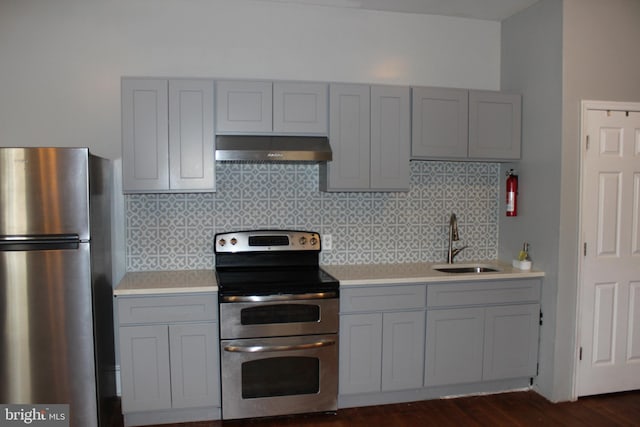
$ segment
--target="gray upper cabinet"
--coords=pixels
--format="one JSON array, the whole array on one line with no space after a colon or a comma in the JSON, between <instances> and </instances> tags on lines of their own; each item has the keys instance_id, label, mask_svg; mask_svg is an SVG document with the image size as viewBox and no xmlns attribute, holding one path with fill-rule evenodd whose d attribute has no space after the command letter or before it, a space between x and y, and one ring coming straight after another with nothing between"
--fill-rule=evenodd
<instances>
[{"instance_id":1,"label":"gray upper cabinet","mask_svg":"<svg viewBox=\"0 0 640 427\"><path fill-rule=\"evenodd\" d=\"M268 81L226 81L216 81L216 129L218 133L232 132L247 133L264 133L271 132L273 123L272 104L272 83Z\"/></svg>"},{"instance_id":2,"label":"gray upper cabinet","mask_svg":"<svg viewBox=\"0 0 640 427\"><path fill-rule=\"evenodd\" d=\"M477 159L499 159L514 160L520 158L521 140L521 95L486 91L469 91L469 157Z\"/></svg>"},{"instance_id":3,"label":"gray upper cabinet","mask_svg":"<svg viewBox=\"0 0 640 427\"><path fill-rule=\"evenodd\" d=\"M122 112L123 188L125 192L150 191L161 191L169 188L169 167L168 104L168 81L163 79L122 79Z\"/></svg>"},{"instance_id":4,"label":"gray upper cabinet","mask_svg":"<svg viewBox=\"0 0 640 427\"><path fill-rule=\"evenodd\" d=\"M368 85L344 84L332 84L330 88L329 131L329 138L333 155L333 161L321 165L321 189L327 191L361 190L370 188L370 90Z\"/></svg>"},{"instance_id":5,"label":"gray upper cabinet","mask_svg":"<svg viewBox=\"0 0 640 427\"><path fill-rule=\"evenodd\" d=\"M214 165L214 143L213 80L175 80L132 78L124 78L122 82L123 171L123 189L125 193L153 192L215 191Z\"/></svg>"},{"instance_id":6,"label":"gray upper cabinet","mask_svg":"<svg viewBox=\"0 0 640 427\"><path fill-rule=\"evenodd\" d=\"M463 159L467 158L468 134L468 90L420 87L412 89L412 137L411 154L412 158L440 158Z\"/></svg>"},{"instance_id":7,"label":"gray upper cabinet","mask_svg":"<svg viewBox=\"0 0 640 427\"><path fill-rule=\"evenodd\" d=\"M214 90L212 81L184 80L169 80L169 141L170 189L174 191L192 191L200 190L211 191L215 190L214 163Z\"/></svg>"},{"instance_id":8,"label":"gray upper cabinet","mask_svg":"<svg viewBox=\"0 0 640 427\"><path fill-rule=\"evenodd\" d=\"M321 191L405 191L409 189L410 126L410 90L404 87L359 85L355 84L332 84L330 88L329 127L329 138L333 153L333 161L321 165Z\"/></svg>"},{"instance_id":9,"label":"gray upper cabinet","mask_svg":"<svg viewBox=\"0 0 640 427\"><path fill-rule=\"evenodd\" d=\"M410 126L410 91L409 87L371 86L371 174L370 183L371 189L380 190L409 190Z\"/></svg>"},{"instance_id":10,"label":"gray upper cabinet","mask_svg":"<svg viewBox=\"0 0 640 427\"><path fill-rule=\"evenodd\" d=\"M318 134L327 135L328 84L321 83L285 82L228 80L216 81L217 92L216 101L217 120L216 127L218 134Z\"/></svg>"},{"instance_id":11,"label":"gray upper cabinet","mask_svg":"<svg viewBox=\"0 0 640 427\"><path fill-rule=\"evenodd\" d=\"M411 158L416 159L485 160L508 161L520 159L521 131L521 95L498 92L424 87L413 87L412 92L412 127Z\"/></svg>"},{"instance_id":12,"label":"gray upper cabinet","mask_svg":"<svg viewBox=\"0 0 640 427\"><path fill-rule=\"evenodd\" d=\"M328 85L324 83L284 82L274 82L273 89L273 132L278 133L305 134L309 133L326 135L328 127Z\"/></svg>"}]
</instances>

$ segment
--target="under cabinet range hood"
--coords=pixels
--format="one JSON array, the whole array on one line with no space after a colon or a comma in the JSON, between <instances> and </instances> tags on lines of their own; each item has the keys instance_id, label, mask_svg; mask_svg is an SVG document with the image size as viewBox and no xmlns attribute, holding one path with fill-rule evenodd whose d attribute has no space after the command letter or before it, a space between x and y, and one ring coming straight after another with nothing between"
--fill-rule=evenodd
<instances>
[{"instance_id":1,"label":"under cabinet range hood","mask_svg":"<svg viewBox=\"0 0 640 427\"><path fill-rule=\"evenodd\" d=\"M217 161L262 162L320 162L332 160L332 151L327 137L317 136L286 136L236 135L217 135L215 157Z\"/></svg>"}]
</instances>

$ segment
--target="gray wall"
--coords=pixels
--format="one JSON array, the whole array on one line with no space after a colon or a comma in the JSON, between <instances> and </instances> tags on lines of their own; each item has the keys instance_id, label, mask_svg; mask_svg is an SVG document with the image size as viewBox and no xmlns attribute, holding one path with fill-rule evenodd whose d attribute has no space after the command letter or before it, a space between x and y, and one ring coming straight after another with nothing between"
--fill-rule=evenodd
<instances>
[{"instance_id":1,"label":"gray wall","mask_svg":"<svg viewBox=\"0 0 640 427\"><path fill-rule=\"evenodd\" d=\"M576 358L575 349L577 274L579 254L579 190L580 104L582 100L640 101L640 56L637 51L640 40L640 0L565 0L563 16L563 109L562 162L559 261L554 386L553 398L560 400L572 396L572 382Z\"/></svg>"},{"instance_id":2,"label":"gray wall","mask_svg":"<svg viewBox=\"0 0 640 427\"><path fill-rule=\"evenodd\" d=\"M513 255L523 240L531 240L534 265L546 271L543 293L544 324L541 339L541 371L536 383L537 390L553 401L572 400L576 355L576 325L579 249L580 133L580 108L582 100L640 101L640 57L637 53L640 39L640 0L542 0L533 6L503 22L502 45L502 88L523 91L523 159L516 167L521 171L521 215L515 220L502 217L499 224L500 257L508 258Z\"/></svg>"},{"instance_id":3,"label":"gray wall","mask_svg":"<svg viewBox=\"0 0 640 427\"><path fill-rule=\"evenodd\" d=\"M121 156L120 105L120 76L210 77L280 79L426 85L482 89L499 89L500 24L496 22L428 15L419 15L245 0L0 0L0 146L87 146L96 154L113 159Z\"/></svg>"},{"instance_id":4,"label":"gray wall","mask_svg":"<svg viewBox=\"0 0 640 427\"><path fill-rule=\"evenodd\" d=\"M542 0L526 10L502 22L502 52L501 89L523 93L523 133L522 160L518 163L502 165L501 183L502 201L499 225L500 234L499 238L500 258L508 260L515 257L525 241L530 242L530 251L535 267L545 272L542 300L544 323L541 329L540 364L540 373L535 386L545 396L552 396L554 370L553 365L558 263L562 119L562 2L557 0ZM509 218L504 215L504 171L513 167L519 174L518 216Z\"/></svg>"}]
</instances>

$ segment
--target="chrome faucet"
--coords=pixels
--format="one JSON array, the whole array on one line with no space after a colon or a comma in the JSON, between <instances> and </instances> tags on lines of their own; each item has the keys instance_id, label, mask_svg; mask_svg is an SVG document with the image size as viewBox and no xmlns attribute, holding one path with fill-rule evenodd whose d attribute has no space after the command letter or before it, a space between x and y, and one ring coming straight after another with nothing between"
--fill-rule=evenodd
<instances>
[{"instance_id":1,"label":"chrome faucet","mask_svg":"<svg viewBox=\"0 0 640 427\"><path fill-rule=\"evenodd\" d=\"M454 249L452 245L453 241L458 241L459 239L458 227L456 215L453 212L450 217L449 226L449 239L447 259L447 264L453 264L455 256L468 246L466 245L460 248Z\"/></svg>"}]
</instances>

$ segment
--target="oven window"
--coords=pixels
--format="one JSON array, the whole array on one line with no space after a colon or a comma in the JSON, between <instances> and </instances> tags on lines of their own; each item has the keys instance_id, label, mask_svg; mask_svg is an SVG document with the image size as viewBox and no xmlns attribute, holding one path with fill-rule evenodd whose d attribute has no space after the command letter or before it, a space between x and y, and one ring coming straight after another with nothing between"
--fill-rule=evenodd
<instances>
[{"instance_id":1,"label":"oven window","mask_svg":"<svg viewBox=\"0 0 640 427\"><path fill-rule=\"evenodd\" d=\"M320 364L318 358L308 357L275 357L246 362L242 364L242 399L308 394L315 394L319 393Z\"/></svg>"},{"instance_id":2,"label":"oven window","mask_svg":"<svg viewBox=\"0 0 640 427\"><path fill-rule=\"evenodd\" d=\"M295 304L277 304L273 305L263 305L255 307L246 308L241 311L241 325L253 325L283 323L314 322L320 321L320 307L317 305Z\"/></svg>"}]
</instances>

